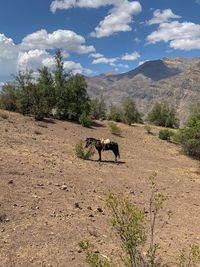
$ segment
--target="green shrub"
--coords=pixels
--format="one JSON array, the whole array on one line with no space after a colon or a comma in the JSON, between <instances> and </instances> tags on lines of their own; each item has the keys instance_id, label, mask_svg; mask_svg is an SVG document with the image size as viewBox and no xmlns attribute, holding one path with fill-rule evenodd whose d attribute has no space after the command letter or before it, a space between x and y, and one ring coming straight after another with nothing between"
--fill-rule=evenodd
<instances>
[{"instance_id":1,"label":"green shrub","mask_svg":"<svg viewBox=\"0 0 200 267\"><path fill-rule=\"evenodd\" d=\"M118 127L116 123L112 122L109 122L108 125L108 127L111 133L115 135L120 135L122 131L120 127Z\"/></svg>"},{"instance_id":2,"label":"green shrub","mask_svg":"<svg viewBox=\"0 0 200 267\"><path fill-rule=\"evenodd\" d=\"M76 144L75 149L75 153L77 157L82 159L87 160L89 159L94 155L95 151L94 146L89 146L89 148L87 149L84 148L84 141L82 140L80 140L79 143Z\"/></svg>"},{"instance_id":3,"label":"green shrub","mask_svg":"<svg viewBox=\"0 0 200 267\"><path fill-rule=\"evenodd\" d=\"M159 132L159 138L163 140L171 141L171 137L175 134L173 132L167 129L161 129Z\"/></svg>"},{"instance_id":4,"label":"green shrub","mask_svg":"<svg viewBox=\"0 0 200 267\"><path fill-rule=\"evenodd\" d=\"M191 109L191 114L185 125L180 129L179 130L175 136L176 141L180 143L183 149L186 154L197 159L200 159L200 103L196 104L195 104L194 108Z\"/></svg>"},{"instance_id":5,"label":"green shrub","mask_svg":"<svg viewBox=\"0 0 200 267\"><path fill-rule=\"evenodd\" d=\"M176 116L176 109L165 102L161 103L156 102L153 106L152 110L149 113L147 117L148 122L149 122L155 125L164 127L173 128L178 128L179 124L179 121L177 117Z\"/></svg>"},{"instance_id":6,"label":"green shrub","mask_svg":"<svg viewBox=\"0 0 200 267\"><path fill-rule=\"evenodd\" d=\"M90 127L92 123L91 117L84 112L84 114L83 112L79 118L79 121L82 126L85 127Z\"/></svg>"}]
</instances>

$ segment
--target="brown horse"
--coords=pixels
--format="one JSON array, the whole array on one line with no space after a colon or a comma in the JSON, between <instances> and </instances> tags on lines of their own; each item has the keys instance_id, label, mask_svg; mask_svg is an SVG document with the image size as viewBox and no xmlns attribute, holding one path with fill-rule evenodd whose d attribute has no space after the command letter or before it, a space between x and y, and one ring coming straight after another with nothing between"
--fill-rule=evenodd
<instances>
[{"instance_id":1,"label":"brown horse","mask_svg":"<svg viewBox=\"0 0 200 267\"><path fill-rule=\"evenodd\" d=\"M90 146L90 145L94 145L97 150L99 154L99 161L101 161L101 151L108 150L112 150L115 156L115 162L117 162L117 157L121 158L120 157L118 144L115 142L111 142L107 144L103 144L100 139L90 138L86 138L86 146L85 146L86 148Z\"/></svg>"}]
</instances>

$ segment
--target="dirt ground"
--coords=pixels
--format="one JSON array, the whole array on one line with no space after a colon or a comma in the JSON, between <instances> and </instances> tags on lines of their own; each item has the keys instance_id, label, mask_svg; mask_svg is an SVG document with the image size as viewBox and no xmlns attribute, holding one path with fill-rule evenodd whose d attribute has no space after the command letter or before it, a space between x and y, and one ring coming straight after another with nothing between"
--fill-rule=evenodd
<instances>
[{"instance_id":1,"label":"dirt ground","mask_svg":"<svg viewBox=\"0 0 200 267\"><path fill-rule=\"evenodd\" d=\"M200 175L199 162L186 157L177 145L158 139L158 130L154 129L152 135L147 133L142 125L127 126L119 123L123 131L121 137L111 135L107 127L107 122L100 122L91 129L84 128L79 125L61 121L35 122L31 117L24 117L18 114L0 111L0 266L7 267L38 267L42 266L63 267L79 267L86 266L84 254L79 251L78 242L84 239L89 239L94 243L97 250L103 255L108 257L116 255L119 247L118 241L114 239L113 232L109 220L109 212L105 206L105 197L108 191L127 193L136 205L148 208L149 191L148 178L154 171L158 171L158 183L159 189L167 198L159 219L157 231L157 240L162 248L162 253L169 262L173 262L181 247L187 247L191 244L200 244ZM102 153L103 163L97 162L98 154L96 153L91 161L86 161L76 158L74 149L77 142L87 137L108 138L119 143L121 158L118 164L113 163L114 155L110 151ZM172 218L166 223L168 211L172 212Z\"/></svg>"}]
</instances>

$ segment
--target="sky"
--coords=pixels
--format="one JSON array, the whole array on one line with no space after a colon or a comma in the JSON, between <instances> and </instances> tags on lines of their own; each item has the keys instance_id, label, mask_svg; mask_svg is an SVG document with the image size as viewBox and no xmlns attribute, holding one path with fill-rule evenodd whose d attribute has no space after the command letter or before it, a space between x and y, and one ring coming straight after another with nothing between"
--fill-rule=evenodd
<instances>
[{"instance_id":1,"label":"sky","mask_svg":"<svg viewBox=\"0 0 200 267\"><path fill-rule=\"evenodd\" d=\"M21 70L31 69L36 73L39 68L47 66L51 71L54 67L54 56L57 49L62 49L65 71L70 71L88 76L93 76L108 72L117 72L122 73L133 69L147 61L168 57L199 57L200 49L200 0L143 0L139 1L123 0L0 0L0 85L11 79L12 75Z\"/></svg>"}]
</instances>

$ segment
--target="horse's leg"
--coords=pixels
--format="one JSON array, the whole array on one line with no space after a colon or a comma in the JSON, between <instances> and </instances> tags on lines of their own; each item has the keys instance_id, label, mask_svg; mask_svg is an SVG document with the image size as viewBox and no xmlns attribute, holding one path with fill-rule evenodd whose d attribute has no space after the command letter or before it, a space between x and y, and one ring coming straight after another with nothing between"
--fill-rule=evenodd
<instances>
[{"instance_id":1,"label":"horse's leg","mask_svg":"<svg viewBox=\"0 0 200 267\"><path fill-rule=\"evenodd\" d=\"M116 151L113 151L113 152L115 156L115 162L117 162L117 155L118 155Z\"/></svg>"},{"instance_id":2,"label":"horse's leg","mask_svg":"<svg viewBox=\"0 0 200 267\"><path fill-rule=\"evenodd\" d=\"M101 150L100 149L98 150L99 156L99 160L97 161L101 161Z\"/></svg>"}]
</instances>

